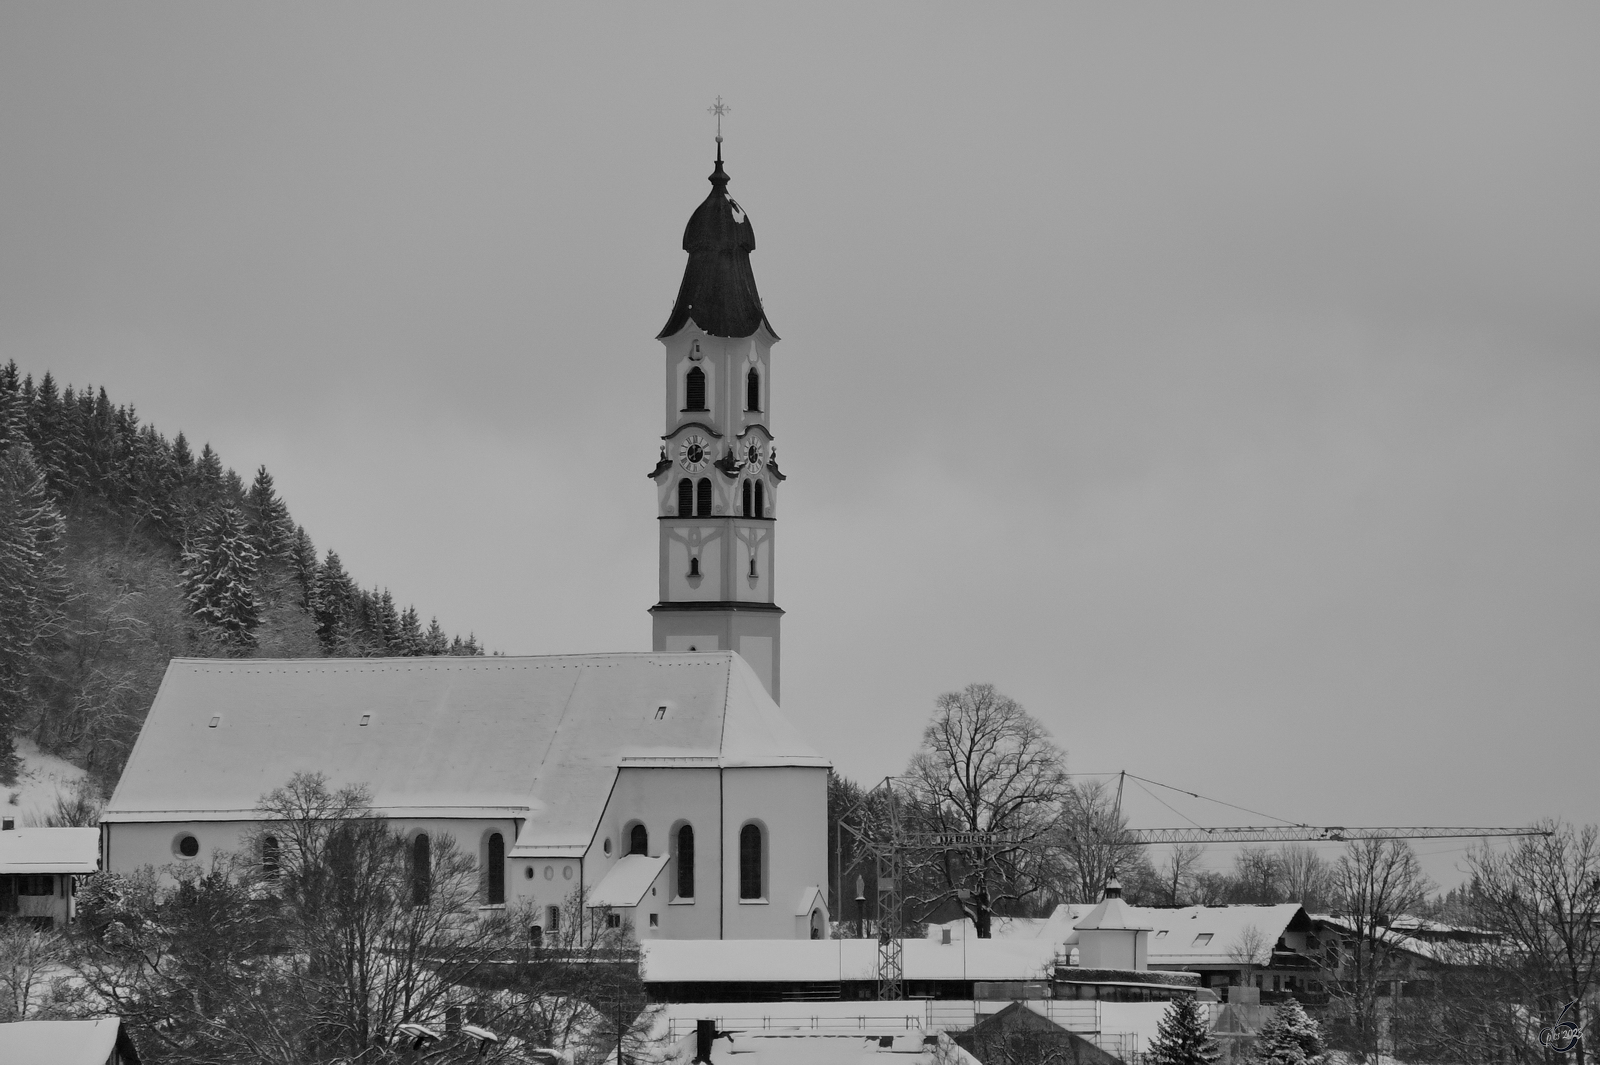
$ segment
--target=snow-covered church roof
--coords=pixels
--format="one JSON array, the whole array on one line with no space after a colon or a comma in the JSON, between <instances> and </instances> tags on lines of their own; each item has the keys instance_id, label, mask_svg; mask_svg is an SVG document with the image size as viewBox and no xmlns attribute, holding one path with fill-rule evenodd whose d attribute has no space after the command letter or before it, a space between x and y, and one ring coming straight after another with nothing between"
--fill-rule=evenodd
<instances>
[{"instance_id":1,"label":"snow-covered church roof","mask_svg":"<svg viewBox=\"0 0 1600 1065\"><path fill-rule=\"evenodd\" d=\"M732 652L676 654L636 653L561 656L298 660L174 659L168 669L103 821L236 820L252 816L262 795L285 784L296 772L323 772L334 785L366 784L377 810L395 817L526 817L517 846L586 847L620 766L827 766L827 762L797 734L744 660Z\"/></svg>"}]
</instances>

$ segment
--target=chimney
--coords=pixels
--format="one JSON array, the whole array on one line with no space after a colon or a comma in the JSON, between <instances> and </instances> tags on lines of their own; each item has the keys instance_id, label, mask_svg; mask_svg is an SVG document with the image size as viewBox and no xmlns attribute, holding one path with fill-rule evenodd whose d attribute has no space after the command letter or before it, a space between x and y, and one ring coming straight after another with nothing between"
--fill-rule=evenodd
<instances>
[{"instance_id":1,"label":"chimney","mask_svg":"<svg viewBox=\"0 0 1600 1065\"><path fill-rule=\"evenodd\" d=\"M712 1046L717 1034L715 1020L711 1019L698 1019L696 1030L696 1053L694 1061L703 1065L710 1065L712 1058Z\"/></svg>"}]
</instances>

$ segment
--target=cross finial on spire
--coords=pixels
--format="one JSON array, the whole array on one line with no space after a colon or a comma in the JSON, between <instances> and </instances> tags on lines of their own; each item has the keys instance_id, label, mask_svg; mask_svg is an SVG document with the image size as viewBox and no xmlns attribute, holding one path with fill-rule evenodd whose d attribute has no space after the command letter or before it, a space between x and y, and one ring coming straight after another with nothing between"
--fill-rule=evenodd
<instances>
[{"instance_id":1,"label":"cross finial on spire","mask_svg":"<svg viewBox=\"0 0 1600 1065\"><path fill-rule=\"evenodd\" d=\"M717 145L717 160L721 162L721 146L723 138L721 132L721 118L731 112L731 107L723 103L722 98L719 94L714 104L707 109L707 113L715 116L717 120L717 131L715 140Z\"/></svg>"}]
</instances>

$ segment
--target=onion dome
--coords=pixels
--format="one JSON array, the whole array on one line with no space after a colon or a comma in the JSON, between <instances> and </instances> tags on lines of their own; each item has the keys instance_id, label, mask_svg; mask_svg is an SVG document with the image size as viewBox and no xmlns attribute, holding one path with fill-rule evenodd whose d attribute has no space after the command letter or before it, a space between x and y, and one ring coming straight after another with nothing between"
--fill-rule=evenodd
<instances>
[{"instance_id":1,"label":"onion dome","mask_svg":"<svg viewBox=\"0 0 1600 1065\"><path fill-rule=\"evenodd\" d=\"M683 247L689 258L675 306L658 339L674 335L691 320L701 329L714 336L738 338L750 336L762 325L776 338L776 333L765 317L748 254L755 249L754 231L746 214L727 192L729 178L722 166L720 143L715 168L709 179L713 187L709 196L693 213L684 232Z\"/></svg>"}]
</instances>

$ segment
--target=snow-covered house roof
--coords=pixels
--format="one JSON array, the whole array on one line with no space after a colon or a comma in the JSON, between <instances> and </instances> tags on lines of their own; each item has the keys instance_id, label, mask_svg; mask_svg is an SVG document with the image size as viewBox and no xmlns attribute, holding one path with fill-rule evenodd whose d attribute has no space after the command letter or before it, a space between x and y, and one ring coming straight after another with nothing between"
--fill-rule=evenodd
<instances>
[{"instance_id":1,"label":"snow-covered house roof","mask_svg":"<svg viewBox=\"0 0 1600 1065\"><path fill-rule=\"evenodd\" d=\"M300 772L324 772L333 785L365 784L377 811L394 817L525 817L516 849L580 850L589 843L619 766L827 766L827 762L797 734L748 665L733 652L676 654L636 653L532 657L468 657L311 660L172 660L103 821L239 820L253 816L259 799Z\"/></svg>"},{"instance_id":2,"label":"snow-covered house roof","mask_svg":"<svg viewBox=\"0 0 1600 1065\"><path fill-rule=\"evenodd\" d=\"M807 982L874 981L878 971L878 944L875 938L822 940L650 940L642 943L644 978L651 983L706 982ZM924 939L908 939L903 942L903 969L906 980L975 981L1027 981L1047 979L1053 971L1054 949L1048 941L1028 939L989 939L945 944Z\"/></svg>"},{"instance_id":3,"label":"snow-covered house roof","mask_svg":"<svg viewBox=\"0 0 1600 1065\"><path fill-rule=\"evenodd\" d=\"M0 1062L48 1062L63 1065L106 1065L114 1051L119 1051L123 1060L130 1065L137 1065L139 1058L131 1042L123 1032L118 1017L87 1020L45 1020L19 1021L0 1024Z\"/></svg>"},{"instance_id":4,"label":"snow-covered house roof","mask_svg":"<svg viewBox=\"0 0 1600 1065\"><path fill-rule=\"evenodd\" d=\"M618 908L637 907L669 860L668 855L651 856L640 854L630 854L619 859L606 873L590 894L587 904L593 907L614 907Z\"/></svg>"},{"instance_id":5,"label":"snow-covered house roof","mask_svg":"<svg viewBox=\"0 0 1600 1065\"><path fill-rule=\"evenodd\" d=\"M1148 962L1153 967L1179 967L1197 965L1238 965L1248 952L1269 952L1294 922L1304 927L1308 921L1298 903L1272 905L1193 906L1173 909L1131 907L1140 920L1152 927L1149 941Z\"/></svg>"},{"instance_id":6,"label":"snow-covered house roof","mask_svg":"<svg viewBox=\"0 0 1600 1065\"><path fill-rule=\"evenodd\" d=\"M99 869L99 829L65 827L61 828L27 828L0 832L0 874L93 874Z\"/></svg>"}]
</instances>

